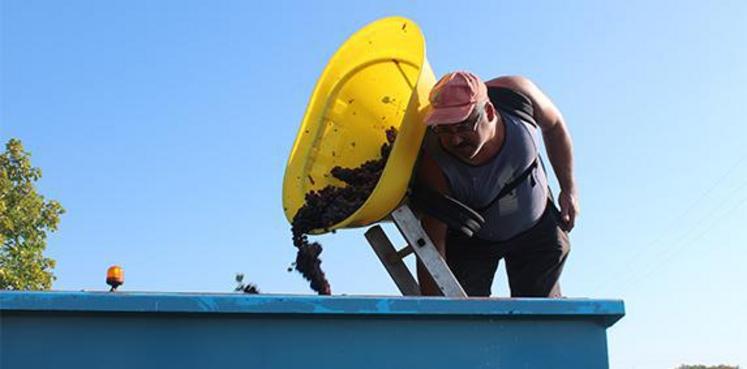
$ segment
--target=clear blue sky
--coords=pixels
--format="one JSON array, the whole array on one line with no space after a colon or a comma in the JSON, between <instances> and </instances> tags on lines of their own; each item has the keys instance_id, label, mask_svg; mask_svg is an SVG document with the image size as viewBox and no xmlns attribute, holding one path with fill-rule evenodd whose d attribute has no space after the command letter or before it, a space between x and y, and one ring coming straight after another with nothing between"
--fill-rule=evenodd
<instances>
[{"instance_id":1,"label":"clear blue sky","mask_svg":"<svg viewBox=\"0 0 747 369\"><path fill-rule=\"evenodd\" d=\"M231 292L234 272L243 272L268 293L311 293L299 274L285 272L295 253L281 205L281 183L287 157L316 78L337 47L358 28L382 16L401 15L414 19L426 34L428 58L438 76L453 69L469 69L486 79L505 74L522 74L534 80L561 107L573 136L582 212L572 236L572 250L562 282L568 297L624 298L629 314L608 332L612 368L672 368L681 363L723 363L747 365L746 279L747 246L747 121L747 3L743 1L704 1L535 2L332 2L150 1L54 1L2 0L0 138L20 137L45 175L37 186L48 198L59 200L67 210L56 233L50 236L47 254L57 260L55 290L103 289L106 266L117 263L126 268L126 290ZM397 290L363 239L361 229L322 237L324 264L336 294L395 294ZM493 290L498 296L508 294L502 269Z\"/></svg>"}]
</instances>

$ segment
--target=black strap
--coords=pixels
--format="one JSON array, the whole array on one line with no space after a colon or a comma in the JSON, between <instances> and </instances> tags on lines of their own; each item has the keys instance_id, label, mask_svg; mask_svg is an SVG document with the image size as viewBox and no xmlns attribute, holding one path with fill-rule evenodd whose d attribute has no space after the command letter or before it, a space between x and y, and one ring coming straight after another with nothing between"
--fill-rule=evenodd
<instances>
[{"instance_id":1,"label":"black strap","mask_svg":"<svg viewBox=\"0 0 747 369\"><path fill-rule=\"evenodd\" d=\"M414 208L427 214L437 219L446 224L452 229L461 230L466 236L470 237L481 229L485 222L483 217L468 206L448 195L435 191L428 186L416 180L412 185L409 195L410 203Z\"/></svg>"},{"instance_id":2,"label":"black strap","mask_svg":"<svg viewBox=\"0 0 747 369\"><path fill-rule=\"evenodd\" d=\"M479 212L489 209L492 206L498 201L505 196L510 193L515 189L529 177L538 165L538 156L525 170L511 181L505 184L492 201L486 205L480 208L475 209Z\"/></svg>"},{"instance_id":3,"label":"black strap","mask_svg":"<svg viewBox=\"0 0 747 369\"><path fill-rule=\"evenodd\" d=\"M536 127L537 124L534 118L534 110L532 102L527 96L520 92L504 87L488 87L488 95L489 99L497 109L511 113L530 123Z\"/></svg>"},{"instance_id":4,"label":"black strap","mask_svg":"<svg viewBox=\"0 0 747 369\"><path fill-rule=\"evenodd\" d=\"M488 95L491 102L498 110L504 111L517 116L523 120L528 122L536 127L537 125L533 115L534 111L532 101L525 94L509 88L492 86L494 87L488 87ZM532 163L521 173L511 181L505 184L493 200L486 205L476 210L481 211L486 210L492 206L498 201L510 193L528 178L537 167L540 159L538 154Z\"/></svg>"}]
</instances>

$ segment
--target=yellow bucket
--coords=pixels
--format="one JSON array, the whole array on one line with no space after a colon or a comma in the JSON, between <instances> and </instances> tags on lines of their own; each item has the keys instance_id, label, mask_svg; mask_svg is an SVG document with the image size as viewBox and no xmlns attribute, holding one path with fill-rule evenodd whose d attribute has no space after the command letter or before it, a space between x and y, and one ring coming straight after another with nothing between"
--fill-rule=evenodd
<instances>
[{"instance_id":1,"label":"yellow bucket","mask_svg":"<svg viewBox=\"0 0 747 369\"><path fill-rule=\"evenodd\" d=\"M354 214L328 229L363 226L379 221L389 215L404 198L425 132L423 119L428 107L428 95L436 80L425 54L425 40L418 26L411 20L401 17L390 17L375 21L356 32L342 45L331 59L317 82L289 157L283 182L283 203L285 215L290 222L304 202L306 193L329 185L344 186L342 182L331 176L330 171L336 166L356 168L366 161L380 158L380 146L386 142L385 130L393 126L399 131L379 182L365 203ZM312 233L324 233L319 228Z\"/></svg>"}]
</instances>

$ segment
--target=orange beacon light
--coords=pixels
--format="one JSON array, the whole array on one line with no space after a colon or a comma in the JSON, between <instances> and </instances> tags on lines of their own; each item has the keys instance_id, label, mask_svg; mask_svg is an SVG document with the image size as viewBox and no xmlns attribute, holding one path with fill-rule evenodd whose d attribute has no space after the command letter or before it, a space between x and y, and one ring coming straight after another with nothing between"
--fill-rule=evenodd
<instances>
[{"instance_id":1,"label":"orange beacon light","mask_svg":"<svg viewBox=\"0 0 747 369\"><path fill-rule=\"evenodd\" d=\"M124 283L124 274L123 269L119 266L115 266L108 267L107 274L106 283L111 286L110 291L115 291L118 287Z\"/></svg>"}]
</instances>

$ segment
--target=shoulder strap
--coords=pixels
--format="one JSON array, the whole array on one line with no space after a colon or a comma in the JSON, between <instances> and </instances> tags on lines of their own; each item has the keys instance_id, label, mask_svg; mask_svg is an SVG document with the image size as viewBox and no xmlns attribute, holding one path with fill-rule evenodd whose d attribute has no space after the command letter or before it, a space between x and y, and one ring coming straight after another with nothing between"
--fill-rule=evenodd
<instances>
[{"instance_id":1,"label":"shoulder strap","mask_svg":"<svg viewBox=\"0 0 747 369\"><path fill-rule=\"evenodd\" d=\"M528 122L536 127L537 125L533 115L534 111L531 100L525 95L515 90L503 87L488 87L488 92L489 98L496 108L496 109L510 113ZM529 177L539 164L540 159L538 154L530 165L522 172L512 180L504 185L492 201L486 205L476 210L481 211L487 210L502 198L513 191L518 186Z\"/></svg>"},{"instance_id":2,"label":"shoulder strap","mask_svg":"<svg viewBox=\"0 0 747 369\"><path fill-rule=\"evenodd\" d=\"M486 205L475 210L484 211L488 209L501 199L511 192L530 176L538 165L539 157L538 155L533 162L520 174L511 181L505 184L499 192L492 201Z\"/></svg>"},{"instance_id":3,"label":"shoulder strap","mask_svg":"<svg viewBox=\"0 0 747 369\"><path fill-rule=\"evenodd\" d=\"M537 124L534 118L534 111L532 102L527 96L522 93L512 89L504 87L488 87L488 96L491 102L498 109L515 115L537 127Z\"/></svg>"}]
</instances>

